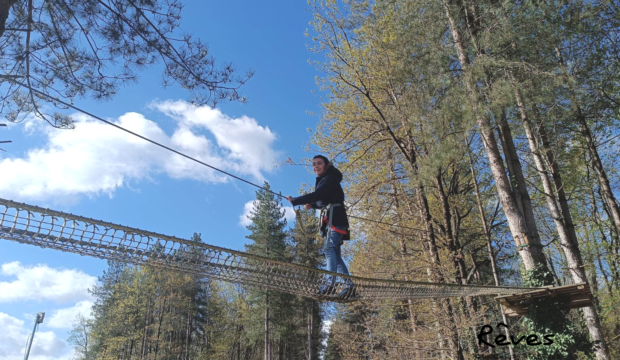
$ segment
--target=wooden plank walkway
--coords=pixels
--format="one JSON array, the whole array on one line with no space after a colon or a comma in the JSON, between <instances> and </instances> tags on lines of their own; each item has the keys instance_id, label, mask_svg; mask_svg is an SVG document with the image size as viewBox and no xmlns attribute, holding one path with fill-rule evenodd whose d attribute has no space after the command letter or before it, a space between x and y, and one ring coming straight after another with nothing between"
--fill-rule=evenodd
<instances>
[{"instance_id":1,"label":"wooden plank walkway","mask_svg":"<svg viewBox=\"0 0 620 360\"><path fill-rule=\"evenodd\" d=\"M592 305L592 295L590 287L587 283L580 283L557 287L549 286L544 288L517 294L500 296L495 298L502 306L504 314L511 317L527 315L530 305L545 298L551 298L556 300L557 305L564 309L573 309L580 308Z\"/></svg>"}]
</instances>

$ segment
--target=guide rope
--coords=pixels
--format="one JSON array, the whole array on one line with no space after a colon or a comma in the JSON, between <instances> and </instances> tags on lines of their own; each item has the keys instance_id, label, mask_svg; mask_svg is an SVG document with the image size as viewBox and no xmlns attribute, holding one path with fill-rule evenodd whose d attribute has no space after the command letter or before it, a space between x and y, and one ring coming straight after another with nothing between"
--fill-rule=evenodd
<instances>
[{"instance_id":1,"label":"guide rope","mask_svg":"<svg viewBox=\"0 0 620 360\"><path fill-rule=\"evenodd\" d=\"M146 141L204 166L255 187L272 194L281 198L286 198L282 194L278 193L235 175L208 164L202 161L160 143L102 118L78 107L72 104L50 95L33 88L30 88L26 85L12 78L7 78L6 80L28 89L38 95L80 112L93 118L116 128ZM367 221L392 226L417 231L426 232L426 229L413 228L374 220L352 215L348 216L363 221Z\"/></svg>"}]
</instances>

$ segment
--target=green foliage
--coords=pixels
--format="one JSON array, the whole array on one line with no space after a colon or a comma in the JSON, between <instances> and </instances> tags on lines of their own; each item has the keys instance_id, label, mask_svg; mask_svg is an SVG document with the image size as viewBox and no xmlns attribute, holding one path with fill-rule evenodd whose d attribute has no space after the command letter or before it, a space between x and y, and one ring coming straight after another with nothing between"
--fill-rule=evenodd
<instances>
[{"instance_id":1,"label":"green foliage","mask_svg":"<svg viewBox=\"0 0 620 360\"><path fill-rule=\"evenodd\" d=\"M311 346L315 360L322 348L321 322L322 318L320 304L290 295L245 288L234 284L224 284L195 275L166 271L156 267L127 265L117 262L109 262L109 267L99 279L99 284L90 290L96 300L92 320L78 319L69 339L76 351L76 360L128 358L257 360L263 357L265 308L271 308L269 341L273 355L293 359L305 358ZM285 230L286 222L281 204L272 194L261 190L257 194L257 200L251 216L249 252L283 261L297 261L309 266L318 266L318 252L312 239L300 236L300 229L297 225L290 233ZM174 251L172 257L194 252L197 257L204 249L191 244ZM312 212L304 212L302 216L308 224L309 231L316 231L316 220ZM160 243L148 250L156 253L164 250ZM194 234L191 241L196 244L201 243L200 234ZM312 336L312 345L308 342L309 330Z\"/></svg>"},{"instance_id":2,"label":"green foliage","mask_svg":"<svg viewBox=\"0 0 620 360\"><path fill-rule=\"evenodd\" d=\"M279 352L289 352L289 357L296 353L298 357L306 352L308 347L307 326L308 316L312 317L313 348L316 355L321 344L320 328L321 318L318 304L292 295L254 289L247 289L248 312L244 315L247 322L246 332L248 340L262 352L264 348L265 322L269 321L270 342L272 349L277 348ZM272 193L261 189L257 191L253 209L249 218L253 222L247 227L251 233L246 237L253 242L245 246L248 252L277 260L290 262L294 261L313 267L318 265L318 252L315 244L310 237L304 235L297 223L290 233L286 231L286 221L280 200ZM316 221L310 211L302 214L307 226L306 231L316 233ZM266 319L266 308L270 309L270 317ZM270 189L269 183L264 183L264 189Z\"/></svg>"},{"instance_id":3,"label":"green foliage","mask_svg":"<svg viewBox=\"0 0 620 360\"><path fill-rule=\"evenodd\" d=\"M284 260L285 256L287 234L285 230L287 223L281 203L273 193L261 189L256 192L256 199L253 208L249 217L252 223L246 227L252 233L246 237L253 242L250 244L246 245L246 251L250 253L267 257L278 260ZM269 190L270 186L266 181L262 187Z\"/></svg>"},{"instance_id":4,"label":"green foliage","mask_svg":"<svg viewBox=\"0 0 620 360\"><path fill-rule=\"evenodd\" d=\"M131 357L139 354L164 358L189 357L201 353L207 354L214 352L214 345L220 335L212 331L222 325L222 302L217 293L217 284L199 277L180 273L162 271L157 268L130 266L110 261L110 267L99 279L100 283L91 290L96 299L92 321L79 320L70 338L76 348L79 359L115 359L119 357ZM190 246L176 251L198 251ZM201 242L199 234L194 234L192 241ZM161 246L155 245L151 251L160 251ZM87 339L90 345L86 346Z\"/></svg>"},{"instance_id":5,"label":"green foliage","mask_svg":"<svg viewBox=\"0 0 620 360\"><path fill-rule=\"evenodd\" d=\"M350 270L357 275L428 281L495 283L496 274L500 284L524 283L536 286L584 281L573 269L581 257L592 288L600 301L618 298L620 228L613 222L613 205L601 193L602 170L593 168L593 150L586 145L584 126L595 134L595 147L603 155L604 171L617 190L617 169L618 99L620 19L618 1L492 1L310 0L314 12L312 49L326 58L314 64L325 74L317 83L325 95L317 131L313 132L312 145L336 159L345 176L347 199L357 213L403 227L388 228L353 222L358 239L348 245L353 257ZM450 309L432 301L410 304L410 314L393 320L389 329L385 324L391 316L386 311L357 319L370 335L387 335L393 350L382 353L383 358L464 357L480 355L485 351L470 340L474 326L502 321L498 310L463 300ZM575 310L567 314L555 313L546 326L560 334L555 346L520 349L521 353L541 352L540 358L560 356L592 356L586 328ZM341 327L341 341L360 342L339 347L342 357L353 359L370 337L358 337L354 328ZM575 249L559 242L558 222L568 221L569 213L575 226ZM602 318L604 337L616 340L620 323L612 314ZM542 247L523 244L519 227L525 225ZM551 194L564 215L552 214L547 200ZM441 334L440 346L446 350L436 353L424 344L439 342L433 334ZM531 318L551 312L551 303L531 313ZM520 277L517 269L524 264L537 269ZM497 271L489 267L489 247L496 261ZM543 188L543 178L551 180L551 190ZM542 160L541 168L532 156L537 153ZM526 134L526 118L534 130ZM481 130L489 130L489 136L482 140ZM378 353L369 350L364 354L370 358Z\"/></svg>"},{"instance_id":6,"label":"green foliage","mask_svg":"<svg viewBox=\"0 0 620 360\"><path fill-rule=\"evenodd\" d=\"M21 116L33 112L54 126L63 128L72 127L72 119L62 114L46 115L40 108L40 101L62 108L65 108L44 95L56 96L69 103L85 95L104 100L112 99L121 85L138 81L138 70L159 62L163 63L163 81L166 86L176 84L192 92L194 103L215 105L220 100L246 101L236 90L253 75L238 77L232 65L217 66L205 42L190 35L181 33L179 29L183 4L177 0L136 1L128 0L105 2L92 0L46 1L4 1L0 12L0 99L3 105L0 111L9 121L21 121ZM15 81L29 87L20 87Z\"/></svg>"},{"instance_id":7,"label":"green foliage","mask_svg":"<svg viewBox=\"0 0 620 360\"><path fill-rule=\"evenodd\" d=\"M341 360L343 359L340 353L340 351L338 347L338 343L335 339L334 334L333 332L329 332L329 334L327 338L327 345L323 357L324 360Z\"/></svg>"},{"instance_id":8,"label":"green foliage","mask_svg":"<svg viewBox=\"0 0 620 360\"><path fill-rule=\"evenodd\" d=\"M538 339L543 339L545 335L554 334L553 338L553 344L538 346L536 348L537 355L528 355L527 360L541 360L554 358L571 359L578 359L578 354L585 355L594 360L594 355L592 349L592 343L582 327L568 316L568 310L564 310L560 308L562 304L556 299L549 297L532 304L528 309L528 314L523 322L528 331L528 335L533 334L537 335ZM545 286L546 280L551 274L545 274L538 266L536 269L522 272L522 278L525 286L534 287L538 287ZM517 348L526 346L520 343Z\"/></svg>"},{"instance_id":9,"label":"green foliage","mask_svg":"<svg viewBox=\"0 0 620 360\"><path fill-rule=\"evenodd\" d=\"M74 360L88 360L96 358L91 350L92 345L91 340L91 328L93 324L93 320L84 318L82 315L78 315L75 320L74 328L70 331L67 343L73 346L75 351Z\"/></svg>"}]
</instances>

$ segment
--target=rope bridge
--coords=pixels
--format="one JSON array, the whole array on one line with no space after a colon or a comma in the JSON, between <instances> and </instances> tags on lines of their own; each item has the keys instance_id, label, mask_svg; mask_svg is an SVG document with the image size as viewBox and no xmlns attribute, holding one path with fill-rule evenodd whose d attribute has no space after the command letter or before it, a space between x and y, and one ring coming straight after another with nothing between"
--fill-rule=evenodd
<instances>
[{"instance_id":1,"label":"rope bridge","mask_svg":"<svg viewBox=\"0 0 620 360\"><path fill-rule=\"evenodd\" d=\"M292 263L286 263L255 255L111 223L7 200L0 198L0 238L26 244L105 259L174 270L220 280L322 300L338 302L349 302L357 300L368 300L458 297L489 295L512 295L534 290L530 288L447 284L375 279L341 275ZM341 297L318 295L319 289L330 281L332 276L336 276L335 295L347 287L347 281L352 280L358 295L354 297L347 296Z\"/></svg>"}]
</instances>

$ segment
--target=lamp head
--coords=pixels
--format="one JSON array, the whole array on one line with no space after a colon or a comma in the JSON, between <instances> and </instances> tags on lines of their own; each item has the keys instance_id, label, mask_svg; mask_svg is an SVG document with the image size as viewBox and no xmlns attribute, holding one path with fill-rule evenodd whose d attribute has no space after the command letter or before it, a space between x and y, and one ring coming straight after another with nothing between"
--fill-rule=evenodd
<instances>
[{"instance_id":1,"label":"lamp head","mask_svg":"<svg viewBox=\"0 0 620 360\"><path fill-rule=\"evenodd\" d=\"M43 323L45 315L45 312L38 312L36 316L36 320L37 324Z\"/></svg>"}]
</instances>

